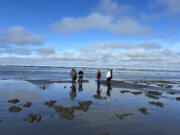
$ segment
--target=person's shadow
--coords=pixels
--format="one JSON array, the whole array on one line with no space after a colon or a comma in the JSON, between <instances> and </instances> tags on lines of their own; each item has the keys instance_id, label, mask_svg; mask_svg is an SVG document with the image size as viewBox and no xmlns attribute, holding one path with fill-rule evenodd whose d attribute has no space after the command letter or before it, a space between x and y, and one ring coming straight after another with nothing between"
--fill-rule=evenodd
<instances>
[{"instance_id":1,"label":"person's shadow","mask_svg":"<svg viewBox=\"0 0 180 135\"><path fill-rule=\"evenodd\" d=\"M76 93L76 86L73 84L71 87L71 91L69 93L71 99L74 99L75 98L77 94Z\"/></svg>"}]
</instances>

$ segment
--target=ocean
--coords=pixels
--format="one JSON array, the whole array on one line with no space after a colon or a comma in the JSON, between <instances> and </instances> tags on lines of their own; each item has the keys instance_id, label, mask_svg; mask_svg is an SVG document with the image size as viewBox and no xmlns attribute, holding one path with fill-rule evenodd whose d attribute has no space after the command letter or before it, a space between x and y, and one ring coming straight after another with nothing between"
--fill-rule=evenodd
<instances>
[{"instance_id":1,"label":"ocean","mask_svg":"<svg viewBox=\"0 0 180 135\"><path fill-rule=\"evenodd\" d=\"M70 78L70 72L72 68L73 67L58 67L38 66L0 66L0 79L3 80L69 80ZM176 81L180 81L180 70L176 70L156 69L151 69L123 68L113 68L113 79L118 80L157 80ZM84 78L86 79L90 79L91 80L96 79L97 68L85 67L75 67L77 71L83 70L84 74ZM106 73L107 72L109 68L100 68L100 69L102 73L102 79L105 79Z\"/></svg>"}]
</instances>

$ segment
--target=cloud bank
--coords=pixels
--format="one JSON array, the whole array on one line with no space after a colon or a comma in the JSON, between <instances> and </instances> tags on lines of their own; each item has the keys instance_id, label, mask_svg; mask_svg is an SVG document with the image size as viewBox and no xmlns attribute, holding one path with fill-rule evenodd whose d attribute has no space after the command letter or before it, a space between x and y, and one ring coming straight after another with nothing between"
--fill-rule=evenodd
<instances>
[{"instance_id":1,"label":"cloud bank","mask_svg":"<svg viewBox=\"0 0 180 135\"><path fill-rule=\"evenodd\" d=\"M40 35L32 34L28 32L21 26L15 26L10 28L4 32L2 37L0 37L0 44L1 48L3 45L4 47L10 44L19 45L42 45L44 42L44 35Z\"/></svg>"},{"instance_id":2,"label":"cloud bank","mask_svg":"<svg viewBox=\"0 0 180 135\"><path fill-rule=\"evenodd\" d=\"M89 16L79 17L65 17L51 25L53 30L62 34L68 34L77 32L82 31L94 30L95 29L101 31L110 33L121 36L121 35L126 36L148 36L153 34L152 30L146 26L143 25L132 17L128 15L131 11L131 6L127 5L119 5L111 0L101 0L99 5L96 6L95 10L88 15Z\"/></svg>"}]
</instances>

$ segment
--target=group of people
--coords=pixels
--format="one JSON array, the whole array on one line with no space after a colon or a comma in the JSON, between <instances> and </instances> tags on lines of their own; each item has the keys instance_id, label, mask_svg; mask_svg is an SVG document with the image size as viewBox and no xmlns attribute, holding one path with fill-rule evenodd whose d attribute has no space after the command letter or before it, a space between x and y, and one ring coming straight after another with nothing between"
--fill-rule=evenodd
<instances>
[{"instance_id":1,"label":"group of people","mask_svg":"<svg viewBox=\"0 0 180 135\"><path fill-rule=\"evenodd\" d=\"M76 96L76 85L75 87L77 76L79 77L78 80L79 87L79 91L82 91L83 87L82 89L83 74L84 75L83 71L80 70L77 74L77 71L74 69L76 68L72 68L70 75L72 79L72 81L71 92L69 93L72 99L74 99ZM110 89L111 91L110 83L113 76L112 74L113 70L112 69L108 71L106 75L106 77L107 87L108 85L107 90L106 96L107 94L107 100L109 104L110 100ZM100 69L98 69L96 77L97 79L97 96L99 96L100 98L101 94L100 85L101 81L101 77L102 77Z\"/></svg>"},{"instance_id":2,"label":"group of people","mask_svg":"<svg viewBox=\"0 0 180 135\"><path fill-rule=\"evenodd\" d=\"M70 74L70 75L72 79L72 82L73 84L76 83L77 76L77 72L73 67ZM79 74L79 78L78 82L81 83L82 83L83 78L83 74L85 74L81 71L79 71L78 76Z\"/></svg>"},{"instance_id":3,"label":"group of people","mask_svg":"<svg viewBox=\"0 0 180 135\"><path fill-rule=\"evenodd\" d=\"M73 85L75 82L76 84L77 74L77 70L76 72L75 68L72 68L70 76L71 76L72 80ZM112 72L113 70L112 69L108 71L106 75L107 83L108 87L110 87L110 82L112 78ZM100 86L101 74L100 68L99 70L98 68L97 74L96 78L97 76L97 80L98 86ZM79 76L79 78L78 83L82 83L83 77L83 73L84 75L83 71L80 70L78 74Z\"/></svg>"},{"instance_id":4,"label":"group of people","mask_svg":"<svg viewBox=\"0 0 180 135\"><path fill-rule=\"evenodd\" d=\"M112 72L113 70L112 69L108 71L106 75L106 79L107 85L107 87L108 85L106 94L107 98L107 102L110 103L110 90L113 90L111 88L111 84L110 84L112 77ZM102 71L98 70L97 74L96 78L97 76L97 96L100 97L101 95L100 83L101 81L101 72Z\"/></svg>"}]
</instances>

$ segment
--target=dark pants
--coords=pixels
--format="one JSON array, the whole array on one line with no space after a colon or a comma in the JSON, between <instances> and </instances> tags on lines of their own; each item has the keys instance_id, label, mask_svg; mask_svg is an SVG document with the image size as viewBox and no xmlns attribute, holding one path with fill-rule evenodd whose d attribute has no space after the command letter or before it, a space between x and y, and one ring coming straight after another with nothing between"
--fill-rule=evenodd
<instances>
[{"instance_id":1,"label":"dark pants","mask_svg":"<svg viewBox=\"0 0 180 135\"><path fill-rule=\"evenodd\" d=\"M107 80L107 86L110 87L110 85L111 77L108 77Z\"/></svg>"},{"instance_id":2,"label":"dark pants","mask_svg":"<svg viewBox=\"0 0 180 135\"><path fill-rule=\"evenodd\" d=\"M79 83L82 83L83 77L84 76L79 76Z\"/></svg>"},{"instance_id":3,"label":"dark pants","mask_svg":"<svg viewBox=\"0 0 180 135\"><path fill-rule=\"evenodd\" d=\"M75 83L76 79L76 75L75 77L72 77L72 83Z\"/></svg>"},{"instance_id":4,"label":"dark pants","mask_svg":"<svg viewBox=\"0 0 180 135\"><path fill-rule=\"evenodd\" d=\"M97 78L97 87L100 88L100 78Z\"/></svg>"}]
</instances>

